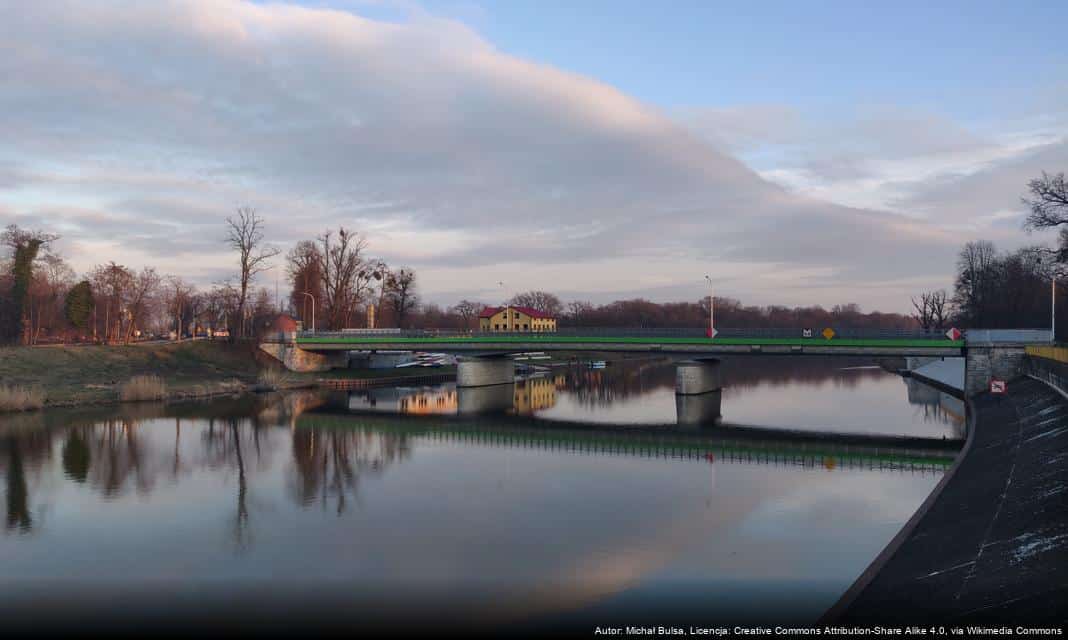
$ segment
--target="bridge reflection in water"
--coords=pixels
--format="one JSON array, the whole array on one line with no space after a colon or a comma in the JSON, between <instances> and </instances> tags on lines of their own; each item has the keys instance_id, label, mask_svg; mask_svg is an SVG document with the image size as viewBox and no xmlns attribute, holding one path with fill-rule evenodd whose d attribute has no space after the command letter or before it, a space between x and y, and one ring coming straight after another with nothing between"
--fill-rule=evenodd
<instances>
[{"instance_id":1,"label":"bridge reflection in water","mask_svg":"<svg viewBox=\"0 0 1068 640\"><path fill-rule=\"evenodd\" d=\"M557 391L566 387L566 379L563 374L551 376L535 376L507 384L457 388L453 385L425 386L402 386L365 389L349 393L347 402L350 409L361 411L373 411L411 415L445 415L474 416L498 414L533 415L538 411L554 407L557 402ZM677 423L682 426L714 425L721 417L722 391L717 390L701 394L676 396Z\"/></svg>"},{"instance_id":2,"label":"bridge reflection in water","mask_svg":"<svg viewBox=\"0 0 1068 640\"><path fill-rule=\"evenodd\" d=\"M736 425L723 425L695 430L669 426L609 426L539 420L522 415L500 415L475 420L454 416L428 416L419 419L348 411L343 401L335 397L334 401L301 416L296 422L297 429L341 429L372 433L386 433L439 442L471 443L489 446L562 451L588 455L608 455L802 467L816 470L853 469L942 473L952 464L960 447L960 442L920 438L815 432Z\"/></svg>"}]
</instances>

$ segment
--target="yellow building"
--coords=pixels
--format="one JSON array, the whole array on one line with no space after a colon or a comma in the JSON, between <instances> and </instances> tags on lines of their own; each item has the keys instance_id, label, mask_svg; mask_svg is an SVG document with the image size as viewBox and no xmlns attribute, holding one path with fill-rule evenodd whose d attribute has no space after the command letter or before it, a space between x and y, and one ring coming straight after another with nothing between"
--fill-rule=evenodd
<instances>
[{"instance_id":1,"label":"yellow building","mask_svg":"<svg viewBox=\"0 0 1068 640\"><path fill-rule=\"evenodd\" d=\"M504 307L486 307L479 316L480 331L501 332L556 332L557 324L556 319L550 315L529 307L511 305Z\"/></svg>"}]
</instances>

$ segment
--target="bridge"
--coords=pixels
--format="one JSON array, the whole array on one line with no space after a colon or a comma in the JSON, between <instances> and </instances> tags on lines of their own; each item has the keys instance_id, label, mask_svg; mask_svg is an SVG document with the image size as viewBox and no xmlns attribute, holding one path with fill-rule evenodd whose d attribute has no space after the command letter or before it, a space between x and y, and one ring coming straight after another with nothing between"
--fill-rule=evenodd
<instances>
[{"instance_id":1,"label":"bridge","mask_svg":"<svg viewBox=\"0 0 1068 640\"><path fill-rule=\"evenodd\" d=\"M587 328L542 332L466 332L435 330L405 331L400 330L280 333L263 341L261 348L295 371L325 371L349 366L349 352L426 351L459 354L457 386L474 387L511 383L515 380L513 355L526 352L578 352L655 353L688 360L679 363L676 391L681 395L702 394L722 388L719 357L764 355L906 357L909 368L938 358L966 357L965 393L972 394L984 390L992 377L1010 378L1021 373L1026 344L1049 343L1048 330L976 331L963 338L950 338L940 332L910 330L806 329L719 329L714 337L708 337L703 329Z\"/></svg>"},{"instance_id":2,"label":"bridge","mask_svg":"<svg viewBox=\"0 0 1068 640\"><path fill-rule=\"evenodd\" d=\"M265 340L261 347L294 371L321 371L348 366L348 353L355 351L427 351L460 354L457 376L458 387L477 387L511 383L515 380L513 354L528 352L588 352L653 353L689 359L678 364L677 391L680 395L702 394L722 389L718 356L736 355L824 355L933 358L963 356L965 342L938 333L918 331L863 331L843 329L805 330L758 329L754 330L719 330L715 337L708 337L702 329L566 329L555 332L535 333L424 331L363 332L359 331L290 333Z\"/></svg>"},{"instance_id":3,"label":"bridge","mask_svg":"<svg viewBox=\"0 0 1068 640\"><path fill-rule=\"evenodd\" d=\"M962 445L961 441L907 437L807 431L738 425L723 425L698 431L688 431L669 426L597 425L541 420L519 416L495 416L490 420L462 420L438 416L404 417L349 411L339 408L320 408L300 415L295 428L341 428L395 433L447 442L470 442L491 446L563 451L583 455L610 455L687 460L721 463L761 464L798 467L815 470L856 469L926 473L943 473L953 462Z\"/></svg>"}]
</instances>

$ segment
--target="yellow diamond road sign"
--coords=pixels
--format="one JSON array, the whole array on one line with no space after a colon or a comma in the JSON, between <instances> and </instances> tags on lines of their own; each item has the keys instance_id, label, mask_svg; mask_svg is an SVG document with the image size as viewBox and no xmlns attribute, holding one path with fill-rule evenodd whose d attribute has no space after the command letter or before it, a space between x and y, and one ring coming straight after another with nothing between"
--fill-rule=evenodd
<instances>
[{"instance_id":1,"label":"yellow diamond road sign","mask_svg":"<svg viewBox=\"0 0 1068 640\"><path fill-rule=\"evenodd\" d=\"M832 339L835 335L835 331L830 328L826 328L822 331L822 335L828 340Z\"/></svg>"}]
</instances>

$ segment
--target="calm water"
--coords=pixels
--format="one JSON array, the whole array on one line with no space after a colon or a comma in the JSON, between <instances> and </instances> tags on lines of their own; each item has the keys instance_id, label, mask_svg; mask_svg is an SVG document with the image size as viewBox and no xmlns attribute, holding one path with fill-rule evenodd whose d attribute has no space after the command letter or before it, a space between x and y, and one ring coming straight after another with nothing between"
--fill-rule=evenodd
<instances>
[{"instance_id":1,"label":"calm water","mask_svg":"<svg viewBox=\"0 0 1068 640\"><path fill-rule=\"evenodd\" d=\"M678 424L672 367L659 364L563 369L475 399L449 385L325 394L305 392L210 403L47 412L0 419L0 461L7 520L0 541L0 617L12 624L107 625L133 631L162 618L172 625L242 625L277 632L286 622L340 627L451 621L467 626L591 629L594 624L678 623L753 620L813 621L840 596L921 503L950 463L963 428L959 401L866 365L800 359L783 362L742 361L728 371L728 389L698 407L706 425ZM873 438L847 448L822 432L930 437L929 442Z\"/></svg>"}]
</instances>

